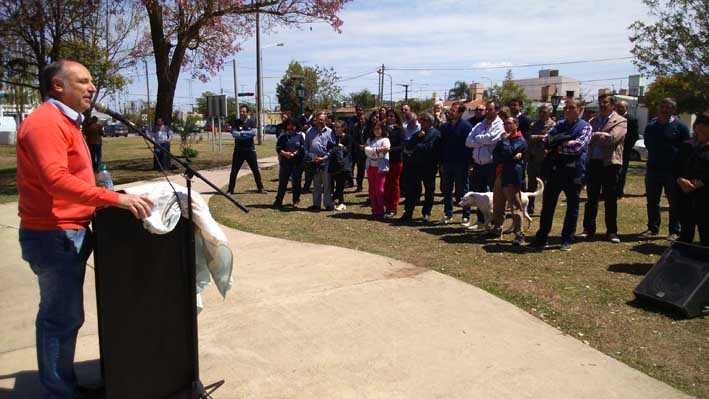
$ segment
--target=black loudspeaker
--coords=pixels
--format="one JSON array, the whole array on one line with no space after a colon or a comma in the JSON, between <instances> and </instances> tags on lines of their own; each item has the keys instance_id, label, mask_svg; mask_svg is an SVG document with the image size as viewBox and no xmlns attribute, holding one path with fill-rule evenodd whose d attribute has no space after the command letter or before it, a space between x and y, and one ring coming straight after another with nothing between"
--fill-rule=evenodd
<instances>
[{"instance_id":1,"label":"black loudspeaker","mask_svg":"<svg viewBox=\"0 0 709 399\"><path fill-rule=\"evenodd\" d=\"M102 374L105 384L106 399L193 398L194 385L198 380L196 316L193 303L195 292L194 262L193 237L193 226L184 217L172 232L165 235L154 235L143 228L142 223L128 211L116 208L102 208L97 210L94 220L95 247L94 256Z\"/></svg>"},{"instance_id":2,"label":"black loudspeaker","mask_svg":"<svg viewBox=\"0 0 709 399\"><path fill-rule=\"evenodd\" d=\"M645 277L635 289L634 294L640 300L647 300L663 307L677 311L687 317L694 317L709 314L709 248L678 242L674 242L666 251L660 259L648 272Z\"/></svg>"}]
</instances>

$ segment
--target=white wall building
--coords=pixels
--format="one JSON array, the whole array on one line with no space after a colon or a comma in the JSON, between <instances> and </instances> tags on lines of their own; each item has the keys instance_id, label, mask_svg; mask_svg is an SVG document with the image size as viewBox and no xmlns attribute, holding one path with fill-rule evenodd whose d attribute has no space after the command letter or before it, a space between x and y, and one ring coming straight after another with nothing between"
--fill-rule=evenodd
<instances>
[{"instance_id":1,"label":"white wall building","mask_svg":"<svg viewBox=\"0 0 709 399\"><path fill-rule=\"evenodd\" d=\"M549 102L552 95L557 94L563 97L571 97L575 98L579 96L581 92L581 86L579 81L572 78L559 76L559 70L540 70L538 78L512 80L523 88L527 97L534 101Z\"/></svg>"}]
</instances>

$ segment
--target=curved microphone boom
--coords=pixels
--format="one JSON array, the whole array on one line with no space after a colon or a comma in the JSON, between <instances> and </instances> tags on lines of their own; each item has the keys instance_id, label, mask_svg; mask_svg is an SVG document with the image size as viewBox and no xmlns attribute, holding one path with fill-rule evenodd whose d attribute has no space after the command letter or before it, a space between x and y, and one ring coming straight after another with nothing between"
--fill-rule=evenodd
<instances>
[{"instance_id":1,"label":"curved microphone boom","mask_svg":"<svg viewBox=\"0 0 709 399\"><path fill-rule=\"evenodd\" d=\"M119 113L109 108L104 104L97 101L94 105L95 109L110 116L124 124L135 133L151 143L157 148L167 152L170 158L185 168L185 175L193 176L197 177L203 181L217 192L226 198L244 212L248 213L250 211L229 195L225 193L219 188L195 170L181 159L180 159L156 142L150 135L143 132L133 123Z\"/></svg>"},{"instance_id":2,"label":"curved microphone boom","mask_svg":"<svg viewBox=\"0 0 709 399\"><path fill-rule=\"evenodd\" d=\"M95 109L110 116L119 121L128 127L132 127L134 131L142 135L142 134L132 122L119 113L111 109L103 103L97 101L94 105Z\"/></svg>"}]
</instances>

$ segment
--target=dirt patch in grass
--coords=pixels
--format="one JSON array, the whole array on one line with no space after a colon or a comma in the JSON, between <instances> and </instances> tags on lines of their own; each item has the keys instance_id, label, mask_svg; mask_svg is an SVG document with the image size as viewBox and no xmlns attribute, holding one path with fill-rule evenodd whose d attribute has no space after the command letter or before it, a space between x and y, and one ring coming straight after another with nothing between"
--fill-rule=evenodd
<instances>
[{"instance_id":1,"label":"dirt patch in grass","mask_svg":"<svg viewBox=\"0 0 709 399\"><path fill-rule=\"evenodd\" d=\"M549 250L533 252L510 245L511 235L500 241L492 241L460 228L460 212L454 215L455 224L445 225L422 222L418 208L413 221L403 222L396 220L370 221L366 193L346 192L347 210L342 212L311 212L303 209L311 204L311 195L302 195L300 210L285 206L282 210L271 209L277 186L277 167L262 172L269 195L255 194L253 179L246 178L240 181L236 198L252 210L249 214L238 213L225 200L215 197L210 202L213 214L221 223L245 231L292 240L325 244L367 251L409 262L419 268L435 270L472 284L516 305L549 324L601 351L645 373L661 380L691 395L708 398L709 392L709 318L682 320L657 308L649 307L635 301L632 291L670 243L663 239L643 240L637 234L645 229L646 218L643 177L635 173L629 176L627 191L629 195L619 202L619 223L621 244L606 243L602 235L593 241L575 243L569 253L559 251L559 237L566 205L561 200L555 216ZM442 217L441 197L437 197L431 220ZM597 220L600 232L604 232L602 205ZM529 236L539 227L536 216ZM667 213L663 212L663 226L667 225ZM289 204L291 196L288 192L284 203Z\"/></svg>"}]
</instances>

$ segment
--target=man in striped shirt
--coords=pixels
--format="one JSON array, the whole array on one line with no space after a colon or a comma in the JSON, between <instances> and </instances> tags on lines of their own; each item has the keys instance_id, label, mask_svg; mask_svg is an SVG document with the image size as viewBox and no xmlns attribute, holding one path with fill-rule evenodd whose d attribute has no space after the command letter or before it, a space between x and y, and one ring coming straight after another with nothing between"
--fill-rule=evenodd
<instances>
[{"instance_id":1,"label":"man in striped shirt","mask_svg":"<svg viewBox=\"0 0 709 399\"><path fill-rule=\"evenodd\" d=\"M583 112L583 108L580 100L568 99L565 104L564 111L564 119L559 121L543 140L547 152L542 173L546 181L539 229L534 240L529 245L530 249L542 250L546 244L552 225L553 217L560 193L564 192L567 203L567 208L561 236L561 251L570 251L578 219L580 196L581 188L584 183L587 150L592 133L592 129L589 123L580 118Z\"/></svg>"}]
</instances>

